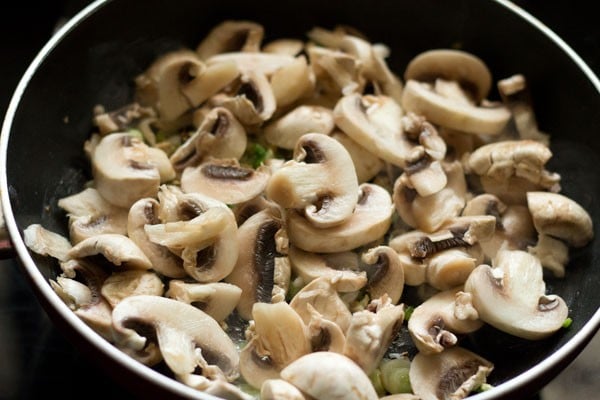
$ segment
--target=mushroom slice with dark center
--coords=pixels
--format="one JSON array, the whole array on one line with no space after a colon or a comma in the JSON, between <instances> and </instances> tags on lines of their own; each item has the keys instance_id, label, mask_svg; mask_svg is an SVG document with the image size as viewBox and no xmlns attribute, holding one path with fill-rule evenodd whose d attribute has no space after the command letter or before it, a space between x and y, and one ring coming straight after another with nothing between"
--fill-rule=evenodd
<instances>
[{"instance_id":1,"label":"mushroom slice with dark center","mask_svg":"<svg viewBox=\"0 0 600 400\"><path fill-rule=\"evenodd\" d=\"M291 269L286 257L278 251L277 239L281 234L283 225L281 219L269 210L263 210L247 219L238 229L236 240L239 244L239 255L235 266L230 274L225 277L225 281L242 289L242 294L236 308L240 316L248 321L252 318L252 308L255 303L273 303L284 300L291 274Z\"/></svg>"},{"instance_id":2,"label":"mushroom slice with dark center","mask_svg":"<svg viewBox=\"0 0 600 400\"><path fill-rule=\"evenodd\" d=\"M211 159L195 167L188 167L184 169L181 178L181 187L184 192L189 193L200 193L228 204L238 204L249 200L261 194L265 189L270 176L269 168L265 166L260 166L257 170L241 166L236 159Z\"/></svg>"},{"instance_id":3,"label":"mushroom slice with dark center","mask_svg":"<svg viewBox=\"0 0 600 400\"><path fill-rule=\"evenodd\" d=\"M341 292L349 292L358 291L366 285L367 281L367 276L366 272L360 270L358 257L356 253L348 251L348 252L321 254L303 251L299 248L294 246L290 246L288 255L291 265L293 273L302 279L303 283L307 284L320 277L329 277L335 284L336 289Z\"/></svg>"},{"instance_id":4,"label":"mushroom slice with dark center","mask_svg":"<svg viewBox=\"0 0 600 400\"><path fill-rule=\"evenodd\" d=\"M310 305L307 305L307 309L311 315L311 318L307 325L312 351L331 351L343 354L346 339L345 338L345 334L337 323L324 317Z\"/></svg>"},{"instance_id":5,"label":"mushroom slice with dark center","mask_svg":"<svg viewBox=\"0 0 600 400\"><path fill-rule=\"evenodd\" d=\"M235 308L240 298L242 291L240 288L234 285L222 282L206 283L190 283L179 280L170 280L166 296L192 305L199 308L207 314L214 318L217 322L221 322L227 318Z\"/></svg>"},{"instance_id":6,"label":"mushroom slice with dark center","mask_svg":"<svg viewBox=\"0 0 600 400\"><path fill-rule=\"evenodd\" d=\"M68 258L79 259L86 258L100 255L104 257L109 263L117 267L121 267L125 269L138 269L145 270L153 268L151 262L138 246L132 240L126 236L117 234L101 234L89 238L82 241L70 249L68 253Z\"/></svg>"},{"instance_id":7,"label":"mushroom slice with dark center","mask_svg":"<svg viewBox=\"0 0 600 400\"><path fill-rule=\"evenodd\" d=\"M404 304L396 305L392 304L390 298L385 294L381 297L374 300L368 305L366 310L355 312L352 316L351 322L346 333L346 339L344 349L344 354L357 363L367 374L371 374L380 363L389 346L399 332L401 328L404 317Z\"/></svg>"},{"instance_id":8,"label":"mushroom slice with dark center","mask_svg":"<svg viewBox=\"0 0 600 400\"><path fill-rule=\"evenodd\" d=\"M477 312L472 312L469 314L463 313L463 315L458 314L456 309L462 305L457 305L457 297L463 287L456 287L454 289L443 291L433 296L415 308L408 322L408 330L415 345L421 354L430 354L442 352L447 348L454 346L458 343L457 334L465 334L473 332L477 330L483 326L483 322L477 318ZM470 318L463 318L466 314Z\"/></svg>"},{"instance_id":9,"label":"mushroom slice with dark center","mask_svg":"<svg viewBox=\"0 0 600 400\"><path fill-rule=\"evenodd\" d=\"M247 140L245 129L229 110L222 107L215 107L209 111L194 134L171 155L170 160L176 170L180 171L189 166L195 166L210 157L217 158L232 158L239 159L243 154L246 148Z\"/></svg>"},{"instance_id":10,"label":"mushroom slice with dark center","mask_svg":"<svg viewBox=\"0 0 600 400\"><path fill-rule=\"evenodd\" d=\"M154 270L165 276L172 278L180 278L186 276L186 272L183 268L182 260L175 254L166 247L151 241L148 236L145 230L145 225L150 225L157 224L161 222L158 216L159 204L154 198L145 198L139 200L133 204L129 211L127 229L128 236L144 253L150 261Z\"/></svg>"},{"instance_id":11,"label":"mushroom slice with dark center","mask_svg":"<svg viewBox=\"0 0 600 400\"><path fill-rule=\"evenodd\" d=\"M151 157L148 146L143 143L140 139L133 137L126 133L114 133L103 137L93 151L92 160L92 172L96 188L102 197L114 205L119 207L128 208L140 198L156 196L161 181L159 169L155 163L151 162Z\"/></svg>"},{"instance_id":12,"label":"mushroom slice with dark center","mask_svg":"<svg viewBox=\"0 0 600 400\"><path fill-rule=\"evenodd\" d=\"M212 56L217 54L235 51L256 52L260 51L260 47L264 34L264 29L261 25L251 21L241 20L226 20L215 26L211 30L197 46L196 51L200 59L205 60Z\"/></svg>"},{"instance_id":13,"label":"mushroom slice with dark center","mask_svg":"<svg viewBox=\"0 0 600 400\"><path fill-rule=\"evenodd\" d=\"M275 203L266 199L262 194L244 202L236 204L233 209L239 227L249 218L253 215L265 209L268 209L275 213L279 212L279 206Z\"/></svg>"},{"instance_id":14,"label":"mushroom slice with dark center","mask_svg":"<svg viewBox=\"0 0 600 400\"><path fill-rule=\"evenodd\" d=\"M120 131L122 132L127 130L131 127L137 125L143 118L153 118L157 115L152 107L143 107L135 102L110 112L105 112L102 110L94 116L94 123L98 128L100 134L105 135L111 133Z\"/></svg>"},{"instance_id":15,"label":"mushroom slice with dark center","mask_svg":"<svg viewBox=\"0 0 600 400\"><path fill-rule=\"evenodd\" d=\"M44 228L41 224L30 224L23 232L23 240L27 247L32 251L40 255L53 257L60 261L65 261L70 258L68 254L72 247L71 242L65 237L57 233Z\"/></svg>"},{"instance_id":16,"label":"mushroom slice with dark center","mask_svg":"<svg viewBox=\"0 0 600 400\"><path fill-rule=\"evenodd\" d=\"M195 307L176 300L158 296L139 295L126 298L115 307L112 314L116 343L121 347L129 347L133 349L140 349L147 345L149 338L141 327L155 335L161 353L167 365L179 379L184 379L195 373L197 367L202 367L202 375L209 377L223 377L231 382L239 377L239 357L236 347L228 336L214 319Z\"/></svg>"},{"instance_id":17,"label":"mushroom slice with dark center","mask_svg":"<svg viewBox=\"0 0 600 400\"><path fill-rule=\"evenodd\" d=\"M317 400L335 399L358 400L374 400L379 399L368 376L356 363L346 356L333 352L319 351L302 356L281 371L281 378L290 383Z\"/></svg>"},{"instance_id":18,"label":"mushroom slice with dark center","mask_svg":"<svg viewBox=\"0 0 600 400\"><path fill-rule=\"evenodd\" d=\"M114 307L126 297L137 295L147 295L162 296L164 292L164 285L160 277L155 273L151 271L135 270L128 270L114 272L104 280L101 289L102 296Z\"/></svg>"},{"instance_id":19,"label":"mushroom slice with dark center","mask_svg":"<svg viewBox=\"0 0 600 400\"><path fill-rule=\"evenodd\" d=\"M411 256L410 249L415 241L423 237L426 233L417 230L413 230L393 237L389 242L389 246L396 251L403 269L405 284L411 286L419 286L427 281L427 267L426 260L422 259L417 259Z\"/></svg>"},{"instance_id":20,"label":"mushroom slice with dark center","mask_svg":"<svg viewBox=\"0 0 600 400\"><path fill-rule=\"evenodd\" d=\"M494 367L492 363L472 352L460 347L455 347L433 355L417 354L411 363L409 375L413 392L423 400L456 399L463 399L486 382L487 377L492 371Z\"/></svg>"},{"instance_id":21,"label":"mushroom slice with dark center","mask_svg":"<svg viewBox=\"0 0 600 400\"><path fill-rule=\"evenodd\" d=\"M272 174L266 189L266 196L284 208L304 209L307 221L317 228L329 228L342 224L351 217L356 206L358 198L358 183L351 157L343 146L335 140L323 134L315 133L309 133L300 137L296 144L294 152L294 159L287 162Z\"/></svg>"},{"instance_id":22,"label":"mushroom slice with dark center","mask_svg":"<svg viewBox=\"0 0 600 400\"><path fill-rule=\"evenodd\" d=\"M383 187L373 184L365 183L359 186L359 198L353 213L347 221L339 225L328 228L317 228L300 213L293 211L288 212L286 216L287 229L290 243L306 251L322 253L331 253L351 250L379 239L387 232L391 224L393 207L390 195Z\"/></svg>"},{"instance_id":23,"label":"mushroom slice with dark center","mask_svg":"<svg viewBox=\"0 0 600 400\"><path fill-rule=\"evenodd\" d=\"M378 246L370 249L362 255L362 261L366 264L369 278L367 290L371 298L375 299L381 297L385 294L389 297L392 304L397 304L401 297L404 287L404 271L398 254L391 248L387 246Z\"/></svg>"},{"instance_id":24,"label":"mushroom slice with dark center","mask_svg":"<svg viewBox=\"0 0 600 400\"><path fill-rule=\"evenodd\" d=\"M285 302L273 303L275 304L255 303L252 310L252 322L247 332L248 344L240 351L240 367L243 378L251 385L258 389L268 379L278 378L281 370L297 359L311 351L310 343L305 325L299 315Z\"/></svg>"},{"instance_id":25,"label":"mushroom slice with dark center","mask_svg":"<svg viewBox=\"0 0 600 400\"><path fill-rule=\"evenodd\" d=\"M293 150L299 138L305 134L314 132L329 135L333 130L335 125L331 110L320 106L300 105L282 116L267 123L264 127L263 133L266 141L274 145L286 149Z\"/></svg>"},{"instance_id":26,"label":"mushroom slice with dark center","mask_svg":"<svg viewBox=\"0 0 600 400\"><path fill-rule=\"evenodd\" d=\"M542 269L540 262L536 257L526 252L518 250L501 250L497 254L493 264L494 268L484 264L477 267L471 274L465 284L464 290L472 295L472 304L479 314L481 320L505 332L525 339L534 340L545 338L560 329L568 314L568 308L563 299L556 295L547 295Z\"/></svg>"},{"instance_id":27,"label":"mushroom slice with dark center","mask_svg":"<svg viewBox=\"0 0 600 400\"><path fill-rule=\"evenodd\" d=\"M92 188L87 188L80 192L63 198L58 200L58 206L62 209L66 211L69 218L69 235L72 243L77 243L86 238L104 233L110 233L127 234L127 209L115 206L104 199L96 189Z\"/></svg>"}]
</instances>

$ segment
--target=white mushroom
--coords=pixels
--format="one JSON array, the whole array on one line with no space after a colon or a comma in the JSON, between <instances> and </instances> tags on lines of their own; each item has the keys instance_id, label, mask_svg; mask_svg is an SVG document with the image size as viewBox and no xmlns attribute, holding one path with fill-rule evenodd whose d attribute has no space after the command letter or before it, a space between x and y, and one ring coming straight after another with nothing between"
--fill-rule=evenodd
<instances>
[{"instance_id":1,"label":"white mushroom","mask_svg":"<svg viewBox=\"0 0 600 400\"><path fill-rule=\"evenodd\" d=\"M260 397L263 400L305 400L305 397L297 387L281 379L266 379L261 386Z\"/></svg>"},{"instance_id":2,"label":"white mushroom","mask_svg":"<svg viewBox=\"0 0 600 400\"><path fill-rule=\"evenodd\" d=\"M165 296L194 306L199 308L207 314L214 318L217 322L221 322L227 318L233 311L239 301L242 291L239 287L224 282L204 283L190 283L179 280L170 280Z\"/></svg>"},{"instance_id":3,"label":"white mushroom","mask_svg":"<svg viewBox=\"0 0 600 400\"><path fill-rule=\"evenodd\" d=\"M118 271L114 272L104 280L101 289L102 296L114 307L126 297L137 295L147 295L162 296L164 292L164 285L159 276L155 273L151 271L135 270L127 270L125 271Z\"/></svg>"},{"instance_id":4,"label":"white mushroom","mask_svg":"<svg viewBox=\"0 0 600 400\"><path fill-rule=\"evenodd\" d=\"M264 29L261 25L251 21L243 20L226 20L213 27L210 31L197 46L196 51L200 59L205 60L214 55L221 53L236 51L255 52L259 52L264 33Z\"/></svg>"},{"instance_id":5,"label":"white mushroom","mask_svg":"<svg viewBox=\"0 0 600 400\"><path fill-rule=\"evenodd\" d=\"M333 131L334 123L332 111L324 107L305 105L300 105L279 118L269 121L264 127L263 134L267 142L279 147L292 150L302 135L309 133L319 133L328 135Z\"/></svg>"},{"instance_id":6,"label":"white mushroom","mask_svg":"<svg viewBox=\"0 0 600 400\"><path fill-rule=\"evenodd\" d=\"M44 228L41 224L30 224L23 230L23 237L25 245L32 251L40 255L53 257L60 261L65 261L69 259L68 254L72 247L71 242L65 237L57 233Z\"/></svg>"},{"instance_id":7,"label":"white mushroom","mask_svg":"<svg viewBox=\"0 0 600 400\"><path fill-rule=\"evenodd\" d=\"M361 62L355 57L341 51L318 46L308 46L307 51L310 63L315 75L318 87L323 91L336 96L362 92L365 82L365 80L361 73Z\"/></svg>"},{"instance_id":8,"label":"white mushroom","mask_svg":"<svg viewBox=\"0 0 600 400\"><path fill-rule=\"evenodd\" d=\"M357 142L341 131L335 130L330 136L342 144L348 152L353 162L359 184L370 181L373 178L384 168L384 162L379 157L371 153Z\"/></svg>"},{"instance_id":9,"label":"white mushroom","mask_svg":"<svg viewBox=\"0 0 600 400\"><path fill-rule=\"evenodd\" d=\"M145 270L153 268L151 262L138 246L132 240L126 236L117 234L101 234L86 239L71 248L67 254L69 258L80 259L100 255L104 257L108 262L115 266L127 269L140 269Z\"/></svg>"},{"instance_id":10,"label":"white mushroom","mask_svg":"<svg viewBox=\"0 0 600 400\"><path fill-rule=\"evenodd\" d=\"M314 90L315 84L315 78L312 69L308 64L306 57L302 55L297 57L290 63L282 66L273 73L270 78L271 85L276 102L278 108L288 107L295 102L311 95Z\"/></svg>"},{"instance_id":11,"label":"white mushroom","mask_svg":"<svg viewBox=\"0 0 600 400\"><path fill-rule=\"evenodd\" d=\"M362 255L362 260L366 265L369 277L367 291L372 299L378 299L385 295L388 296L392 304L397 304L401 297L404 287L404 271L398 254L390 247L381 245L370 249Z\"/></svg>"}]
</instances>

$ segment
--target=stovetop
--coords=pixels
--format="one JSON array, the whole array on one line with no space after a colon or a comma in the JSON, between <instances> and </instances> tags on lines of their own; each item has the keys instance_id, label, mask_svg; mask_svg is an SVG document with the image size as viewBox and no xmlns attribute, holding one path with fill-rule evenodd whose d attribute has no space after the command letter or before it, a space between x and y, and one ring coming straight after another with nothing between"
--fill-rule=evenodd
<instances>
[{"instance_id":1,"label":"stovetop","mask_svg":"<svg viewBox=\"0 0 600 400\"><path fill-rule=\"evenodd\" d=\"M96 398L132 398L133 395L110 379L95 363L79 352L54 326L37 301L16 260L0 261L0 371L0 400L35 399L44 397L79 398L90 395ZM0 27L0 52L3 56L0 65L0 116L4 113L13 90L28 64L49 37L57 23L63 18L74 14L89 2L84 0L25 1L2 11L4 20ZM596 73L600 73L600 33L596 27L596 17L592 10L593 2L573 2L565 0L529 0L514 2L529 11L552 29L579 53Z\"/></svg>"}]
</instances>

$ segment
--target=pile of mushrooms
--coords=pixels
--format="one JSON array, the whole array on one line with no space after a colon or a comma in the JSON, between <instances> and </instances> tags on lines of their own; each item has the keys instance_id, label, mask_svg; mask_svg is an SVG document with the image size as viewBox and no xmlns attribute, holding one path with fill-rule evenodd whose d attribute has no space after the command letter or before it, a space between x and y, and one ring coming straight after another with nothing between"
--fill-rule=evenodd
<instances>
[{"instance_id":1,"label":"pile of mushrooms","mask_svg":"<svg viewBox=\"0 0 600 400\"><path fill-rule=\"evenodd\" d=\"M263 43L264 27L251 21L226 21L218 25L194 48L165 53L136 78L136 101L116 110L96 109L95 132L84 145L93 176L85 189L57 201L68 219L68 238L34 223L23 232L26 244L35 253L56 258L61 270L50 282L57 295L87 324L116 347L149 367L164 362L178 382L227 399L375 399L380 398L459 399L482 387L494 364L460 346L461 338L487 324L509 334L534 341L556 333L568 317L568 306L560 296L546 292L543 267L559 278L566 277L570 248L586 246L593 237L592 221L584 207L560 192L560 175L545 168L552 155L547 134L538 131L524 76L516 75L497 81L500 100L490 100L493 77L483 60L463 50L435 49L418 54L399 77L385 63L390 50L347 27L311 29L306 41L286 37ZM376 380L382 364L396 357L408 361L411 389L400 395ZM387 351L404 329L419 353L412 357ZM404 304L404 285L427 289L420 304ZM407 306L415 307L407 319Z\"/></svg>"}]
</instances>

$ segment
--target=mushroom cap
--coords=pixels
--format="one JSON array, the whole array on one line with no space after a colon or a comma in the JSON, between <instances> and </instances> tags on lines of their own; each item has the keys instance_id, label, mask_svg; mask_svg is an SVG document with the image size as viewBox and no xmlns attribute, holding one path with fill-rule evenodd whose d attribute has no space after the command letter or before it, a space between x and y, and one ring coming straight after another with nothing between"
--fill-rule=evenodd
<instances>
[{"instance_id":1,"label":"mushroom cap","mask_svg":"<svg viewBox=\"0 0 600 400\"><path fill-rule=\"evenodd\" d=\"M281 378L289 382L316 400L374 400L379 399L367 375L360 367L347 357L333 352L314 352L303 356L293 362L281 371Z\"/></svg>"}]
</instances>

